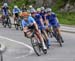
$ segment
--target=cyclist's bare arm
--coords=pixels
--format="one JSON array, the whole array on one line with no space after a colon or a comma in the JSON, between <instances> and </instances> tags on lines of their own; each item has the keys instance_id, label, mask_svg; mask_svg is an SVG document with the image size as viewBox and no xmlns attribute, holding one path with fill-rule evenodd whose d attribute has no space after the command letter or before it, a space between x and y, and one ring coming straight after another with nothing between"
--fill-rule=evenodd
<instances>
[{"instance_id":1,"label":"cyclist's bare arm","mask_svg":"<svg viewBox=\"0 0 75 61\"><path fill-rule=\"evenodd\" d=\"M49 22L46 18L47 15L44 15L45 21L45 23L48 27Z\"/></svg>"},{"instance_id":2,"label":"cyclist's bare arm","mask_svg":"<svg viewBox=\"0 0 75 61\"><path fill-rule=\"evenodd\" d=\"M35 21L33 24L36 30L38 30L38 26Z\"/></svg>"},{"instance_id":3,"label":"cyclist's bare arm","mask_svg":"<svg viewBox=\"0 0 75 61\"><path fill-rule=\"evenodd\" d=\"M23 28L23 32L28 32L29 31L28 26L27 26ZM36 23L34 22L33 24L29 24L31 25L29 26L34 25L35 29L38 30L38 27Z\"/></svg>"},{"instance_id":4,"label":"cyclist's bare arm","mask_svg":"<svg viewBox=\"0 0 75 61\"><path fill-rule=\"evenodd\" d=\"M27 32L28 31L28 27L24 27L23 30L23 32Z\"/></svg>"},{"instance_id":5,"label":"cyclist's bare arm","mask_svg":"<svg viewBox=\"0 0 75 61\"><path fill-rule=\"evenodd\" d=\"M40 19L41 24L44 26L44 23L42 17Z\"/></svg>"},{"instance_id":6,"label":"cyclist's bare arm","mask_svg":"<svg viewBox=\"0 0 75 61\"><path fill-rule=\"evenodd\" d=\"M13 18L15 18L15 14L13 14Z\"/></svg>"},{"instance_id":7,"label":"cyclist's bare arm","mask_svg":"<svg viewBox=\"0 0 75 61\"><path fill-rule=\"evenodd\" d=\"M49 22L46 18L45 20L45 23L47 28L49 28L48 25L49 27Z\"/></svg>"}]
</instances>

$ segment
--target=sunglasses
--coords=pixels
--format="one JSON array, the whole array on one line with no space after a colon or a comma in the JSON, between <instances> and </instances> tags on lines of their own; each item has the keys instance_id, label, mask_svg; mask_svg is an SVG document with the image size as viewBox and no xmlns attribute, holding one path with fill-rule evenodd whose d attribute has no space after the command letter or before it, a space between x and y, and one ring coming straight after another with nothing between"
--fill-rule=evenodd
<instances>
[{"instance_id":1,"label":"sunglasses","mask_svg":"<svg viewBox=\"0 0 75 61\"><path fill-rule=\"evenodd\" d=\"M22 17L24 18L28 18L28 16L24 16L26 17Z\"/></svg>"},{"instance_id":2,"label":"sunglasses","mask_svg":"<svg viewBox=\"0 0 75 61\"><path fill-rule=\"evenodd\" d=\"M46 12L49 13L51 13L51 11Z\"/></svg>"}]
</instances>

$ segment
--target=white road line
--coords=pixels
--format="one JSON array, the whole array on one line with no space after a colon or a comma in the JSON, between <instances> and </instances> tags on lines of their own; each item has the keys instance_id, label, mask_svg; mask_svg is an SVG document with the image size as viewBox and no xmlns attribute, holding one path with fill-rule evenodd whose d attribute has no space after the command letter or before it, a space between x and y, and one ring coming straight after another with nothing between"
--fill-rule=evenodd
<instances>
[{"instance_id":1,"label":"white road line","mask_svg":"<svg viewBox=\"0 0 75 61\"><path fill-rule=\"evenodd\" d=\"M28 55L25 56L27 56L33 53L34 52L32 47L22 42L17 41L3 36L0 36L1 39L3 39L13 42L20 44L30 49L30 51ZM17 57L15 58L19 58L21 57ZM24 57L23 55L22 57Z\"/></svg>"}]
</instances>

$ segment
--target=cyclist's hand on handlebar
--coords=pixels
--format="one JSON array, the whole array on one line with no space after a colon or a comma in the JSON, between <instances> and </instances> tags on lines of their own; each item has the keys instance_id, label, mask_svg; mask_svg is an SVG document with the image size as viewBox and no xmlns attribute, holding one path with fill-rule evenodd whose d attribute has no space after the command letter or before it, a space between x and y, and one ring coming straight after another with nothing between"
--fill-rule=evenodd
<instances>
[{"instance_id":1,"label":"cyclist's hand on handlebar","mask_svg":"<svg viewBox=\"0 0 75 61\"><path fill-rule=\"evenodd\" d=\"M32 23L27 25L29 26L27 27L30 27L34 24Z\"/></svg>"}]
</instances>

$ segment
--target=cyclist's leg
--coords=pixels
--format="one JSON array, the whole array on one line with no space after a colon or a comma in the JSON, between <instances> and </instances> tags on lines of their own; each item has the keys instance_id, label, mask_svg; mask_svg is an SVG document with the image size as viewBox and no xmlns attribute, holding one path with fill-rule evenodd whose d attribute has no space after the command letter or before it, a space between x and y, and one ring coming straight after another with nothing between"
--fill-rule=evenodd
<instances>
[{"instance_id":1,"label":"cyclist's leg","mask_svg":"<svg viewBox=\"0 0 75 61\"><path fill-rule=\"evenodd\" d=\"M55 29L57 30L58 34L61 38L63 40L61 40L63 44L64 42L64 41L62 37L61 32L59 28Z\"/></svg>"},{"instance_id":2,"label":"cyclist's leg","mask_svg":"<svg viewBox=\"0 0 75 61\"><path fill-rule=\"evenodd\" d=\"M51 42L50 43L50 39L47 34L45 27L40 27L40 30L43 32L47 42L48 46L50 46Z\"/></svg>"},{"instance_id":3,"label":"cyclist's leg","mask_svg":"<svg viewBox=\"0 0 75 61\"><path fill-rule=\"evenodd\" d=\"M45 30L44 32L48 42L48 46L52 45L51 44L51 42L50 38L49 38L47 33L46 32Z\"/></svg>"},{"instance_id":4,"label":"cyclist's leg","mask_svg":"<svg viewBox=\"0 0 75 61\"><path fill-rule=\"evenodd\" d=\"M48 36L53 37L52 32L52 27L51 24L47 25L46 30L46 31L48 35Z\"/></svg>"},{"instance_id":5,"label":"cyclist's leg","mask_svg":"<svg viewBox=\"0 0 75 61\"><path fill-rule=\"evenodd\" d=\"M57 23L57 24L53 26L53 28L61 38L62 40L60 41L64 42L62 36L61 37L61 32L59 23Z\"/></svg>"},{"instance_id":6,"label":"cyclist's leg","mask_svg":"<svg viewBox=\"0 0 75 61\"><path fill-rule=\"evenodd\" d=\"M35 33L39 39L39 40L42 44L44 50L46 50L47 49L45 43L44 44L44 39L43 39L40 29L39 31L38 26L35 22L33 25L34 25Z\"/></svg>"},{"instance_id":7,"label":"cyclist's leg","mask_svg":"<svg viewBox=\"0 0 75 61\"><path fill-rule=\"evenodd\" d=\"M18 29L18 13L15 13L15 18L14 23L15 21L15 27L17 31Z\"/></svg>"},{"instance_id":8,"label":"cyclist's leg","mask_svg":"<svg viewBox=\"0 0 75 61\"><path fill-rule=\"evenodd\" d=\"M16 14L12 15L14 16L14 23L15 25L16 18Z\"/></svg>"},{"instance_id":9,"label":"cyclist's leg","mask_svg":"<svg viewBox=\"0 0 75 61\"><path fill-rule=\"evenodd\" d=\"M42 43L43 47L43 49L47 49L42 36L40 30L36 30L36 34L39 39Z\"/></svg>"},{"instance_id":10,"label":"cyclist's leg","mask_svg":"<svg viewBox=\"0 0 75 61\"><path fill-rule=\"evenodd\" d=\"M1 19L2 17L2 25L4 25L4 15L2 15Z\"/></svg>"},{"instance_id":11,"label":"cyclist's leg","mask_svg":"<svg viewBox=\"0 0 75 61\"><path fill-rule=\"evenodd\" d=\"M7 23L9 27L9 16L7 14L6 18L7 16Z\"/></svg>"},{"instance_id":12,"label":"cyclist's leg","mask_svg":"<svg viewBox=\"0 0 75 61\"><path fill-rule=\"evenodd\" d=\"M24 32L24 36L28 38L29 38L33 35L32 34L29 30L29 32Z\"/></svg>"}]
</instances>

